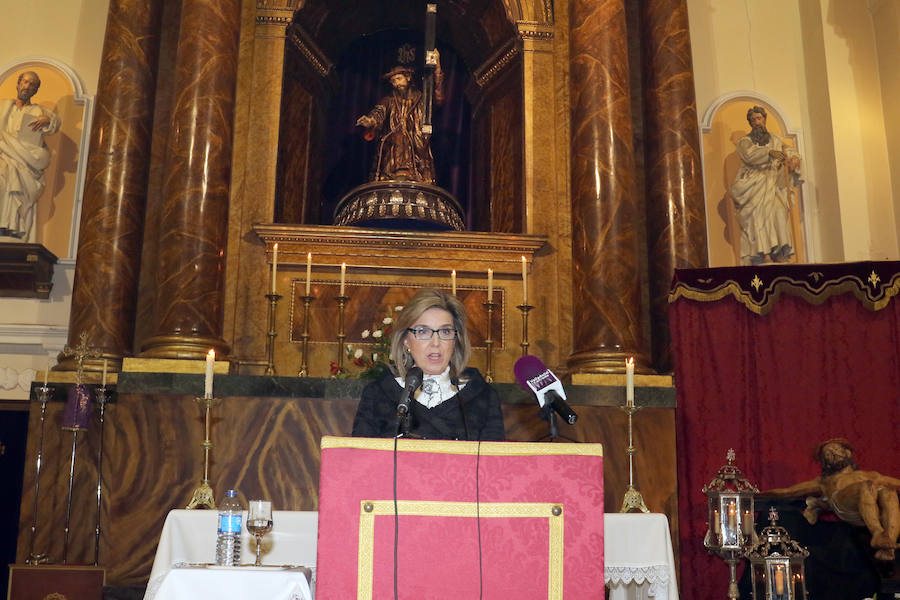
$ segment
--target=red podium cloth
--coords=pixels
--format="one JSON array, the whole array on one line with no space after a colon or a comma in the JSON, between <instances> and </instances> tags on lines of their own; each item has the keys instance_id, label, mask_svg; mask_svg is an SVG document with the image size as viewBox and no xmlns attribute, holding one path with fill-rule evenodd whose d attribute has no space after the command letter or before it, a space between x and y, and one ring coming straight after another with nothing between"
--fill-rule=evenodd
<instances>
[{"instance_id":1,"label":"red podium cloth","mask_svg":"<svg viewBox=\"0 0 900 600\"><path fill-rule=\"evenodd\" d=\"M396 457L398 514L398 578L399 599L479 598L479 544L484 598L549 599L603 598L603 486L602 447L598 444L564 444L399 440ZM322 437L316 595L318 600L377 599L394 598L394 439Z\"/></svg>"}]
</instances>

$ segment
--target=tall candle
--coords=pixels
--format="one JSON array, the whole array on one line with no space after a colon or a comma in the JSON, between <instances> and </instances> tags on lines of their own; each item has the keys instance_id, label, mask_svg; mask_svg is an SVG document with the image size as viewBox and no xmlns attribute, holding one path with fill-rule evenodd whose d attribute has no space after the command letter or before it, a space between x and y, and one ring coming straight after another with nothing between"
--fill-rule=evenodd
<instances>
[{"instance_id":1,"label":"tall candle","mask_svg":"<svg viewBox=\"0 0 900 600\"><path fill-rule=\"evenodd\" d=\"M48 379L48 374L50 369L50 365L49 361L47 361L46 366L44 373L43 386L45 388L47 387Z\"/></svg>"},{"instance_id":2,"label":"tall candle","mask_svg":"<svg viewBox=\"0 0 900 600\"><path fill-rule=\"evenodd\" d=\"M720 514L718 510L714 510L713 525L713 529L715 534L720 534L721 532Z\"/></svg>"},{"instance_id":3,"label":"tall candle","mask_svg":"<svg viewBox=\"0 0 900 600\"><path fill-rule=\"evenodd\" d=\"M785 585L784 570L782 565L777 565L775 568L775 575L774 579L775 587L775 591L776 595L780 596L784 595L785 591Z\"/></svg>"},{"instance_id":4,"label":"tall candle","mask_svg":"<svg viewBox=\"0 0 900 600\"><path fill-rule=\"evenodd\" d=\"M204 398L212 398L213 388L213 375L215 359L215 352L212 348L208 353L206 359L206 364L204 388Z\"/></svg>"},{"instance_id":5,"label":"tall candle","mask_svg":"<svg viewBox=\"0 0 900 600\"><path fill-rule=\"evenodd\" d=\"M736 529L737 525L736 519L737 521L736 511L734 503L729 503L727 509L727 515L728 527L732 530Z\"/></svg>"},{"instance_id":6,"label":"tall candle","mask_svg":"<svg viewBox=\"0 0 900 600\"><path fill-rule=\"evenodd\" d=\"M102 382L101 386L104 388L106 387L107 376L107 372L108 360L104 359L103 363Z\"/></svg>"},{"instance_id":7,"label":"tall candle","mask_svg":"<svg viewBox=\"0 0 900 600\"><path fill-rule=\"evenodd\" d=\"M742 528L743 534L747 536L751 536L753 529L753 525L751 517L751 512L748 510L744 510L742 520Z\"/></svg>"},{"instance_id":8,"label":"tall candle","mask_svg":"<svg viewBox=\"0 0 900 600\"><path fill-rule=\"evenodd\" d=\"M276 281L277 269L278 247L278 243L275 243L273 247L273 257L271 277L271 294L276 294Z\"/></svg>"},{"instance_id":9,"label":"tall candle","mask_svg":"<svg viewBox=\"0 0 900 600\"><path fill-rule=\"evenodd\" d=\"M340 296L345 296L345 283L346 267L346 263L342 263L341 267L340 284Z\"/></svg>"},{"instance_id":10,"label":"tall candle","mask_svg":"<svg viewBox=\"0 0 900 600\"><path fill-rule=\"evenodd\" d=\"M306 269L306 278L305 295L310 297L311 285L311 252L308 252L307 258Z\"/></svg>"},{"instance_id":11,"label":"tall candle","mask_svg":"<svg viewBox=\"0 0 900 600\"><path fill-rule=\"evenodd\" d=\"M521 256L522 266L522 271L523 293L523 305L527 305L527 292L528 288L527 283L527 261L525 256Z\"/></svg>"},{"instance_id":12,"label":"tall candle","mask_svg":"<svg viewBox=\"0 0 900 600\"><path fill-rule=\"evenodd\" d=\"M457 287L456 283L457 275L455 268L451 272L451 290L453 295L455 296L457 292Z\"/></svg>"},{"instance_id":13,"label":"tall candle","mask_svg":"<svg viewBox=\"0 0 900 600\"><path fill-rule=\"evenodd\" d=\"M625 361L626 367L626 406L634 406L634 357L630 357Z\"/></svg>"},{"instance_id":14,"label":"tall candle","mask_svg":"<svg viewBox=\"0 0 900 600\"><path fill-rule=\"evenodd\" d=\"M488 302L492 302L493 298L493 270L489 268L487 271L488 283Z\"/></svg>"}]
</instances>

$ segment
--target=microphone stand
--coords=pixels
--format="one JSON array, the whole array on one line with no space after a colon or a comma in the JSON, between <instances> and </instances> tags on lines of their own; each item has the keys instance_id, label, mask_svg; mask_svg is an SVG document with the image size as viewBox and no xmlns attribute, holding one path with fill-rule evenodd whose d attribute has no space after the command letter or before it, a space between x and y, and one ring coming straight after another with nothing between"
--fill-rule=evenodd
<instances>
[{"instance_id":1,"label":"microphone stand","mask_svg":"<svg viewBox=\"0 0 900 600\"><path fill-rule=\"evenodd\" d=\"M541 418L548 421L549 427L548 434L536 440L537 442L548 441L552 443L560 439L575 443L582 443L579 441L564 435L560 435L557 421L558 417L549 401L539 411Z\"/></svg>"}]
</instances>

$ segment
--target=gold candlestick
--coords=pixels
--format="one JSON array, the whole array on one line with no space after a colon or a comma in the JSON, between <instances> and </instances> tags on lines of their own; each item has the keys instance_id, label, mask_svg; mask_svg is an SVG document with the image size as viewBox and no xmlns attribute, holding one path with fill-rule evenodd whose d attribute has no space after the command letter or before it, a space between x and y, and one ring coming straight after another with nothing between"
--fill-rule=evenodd
<instances>
[{"instance_id":1,"label":"gold candlestick","mask_svg":"<svg viewBox=\"0 0 900 600\"><path fill-rule=\"evenodd\" d=\"M523 340L520 344L522 351L522 357L528 354L529 341L528 336L528 312L535 307L527 304L526 304L516 306L522 313L522 322Z\"/></svg>"},{"instance_id":2,"label":"gold candlestick","mask_svg":"<svg viewBox=\"0 0 900 600\"><path fill-rule=\"evenodd\" d=\"M200 507L206 507L213 510L216 508L214 500L214 492L209 483L209 454L213 446L210 436L210 430L211 426L210 413L211 408L219 403L222 399L214 398L197 397L193 399L204 408L204 415L205 438L201 445L204 457L204 468L203 477L200 484L194 490L191 499L186 507L188 509L194 509Z\"/></svg>"},{"instance_id":3,"label":"gold candlestick","mask_svg":"<svg viewBox=\"0 0 900 600\"><path fill-rule=\"evenodd\" d=\"M298 373L298 377L308 377L308 348L309 336L310 314L310 303L315 300L315 296L309 295L300 296L304 303L304 329L301 336L302 340L301 349L301 365Z\"/></svg>"},{"instance_id":4,"label":"gold candlestick","mask_svg":"<svg viewBox=\"0 0 900 600\"><path fill-rule=\"evenodd\" d=\"M275 338L277 337L275 320L277 304L282 297L281 295L273 293L264 294L269 301L268 312L268 329L267 336L266 357L267 365L265 375L275 375L276 373L274 366L274 348Z\"/></svg>"},{"instance_id":5,"label":"gold candlestick","mask_svg":"<svg viewBox=\"0 0 900 600\"><path fill-rule=\"evenodd\" d=\"M46 406L51 396L52 389L50 389L45 382L42 387L38 388L38 400L41 404L40 425L40 430L37 454L34 490L33 509L31 528L30 551L25 563L31 565L36 565L50 562L50 556L44 553L38 554L34 553L35 542L38 523L39 493L40 476L41 472L44 435L44 426L46 414Z\"/></svg>"},{"instance_id":6,"label":"gold candlestick","mask_svg":"<svg viewBox=\"0 0 900 600\"><path fill-rule=\"evenodd\" d=\"M493 350L492 329L492 316L493 310L498 304L491 301L483 303L487 311L487 333L485 343L487 348L485 380L489 383L493 383L493 363L492 354Z\"/></svg>"},{"instance_id":7,"label":"gold candlestick","mask_svg":"<svg viewBox=\"0 0 900 600\"><path fill-rule=\"evenodd\" d=\"M344 342L346 336L344 330L345 323L344 319L346 303L349 299L348 296L341 295L334 298L338 303L338 307L339 311L338 316L338 331L336 336L338 341L337 362L337 371L330 377L333 379L343 372Z\"/></svg>"},{"instance_id":8,"label":"gold candlestick","mask_svg":"<svg viewBox=\"0 0 900 600\"><path fill-rule=\"evenodd\" d=\"M629 483L626 489L620 513L627 513L636 510L646 513L650 513L641 494L633 485L633 456L636 450L633 443L633 438L632 415L641 409L632 403L627 402L625 406L620 408L628 415L628 445L626 448L626 454L628 458L629 470Z\"/></svg>"}]
</instances>

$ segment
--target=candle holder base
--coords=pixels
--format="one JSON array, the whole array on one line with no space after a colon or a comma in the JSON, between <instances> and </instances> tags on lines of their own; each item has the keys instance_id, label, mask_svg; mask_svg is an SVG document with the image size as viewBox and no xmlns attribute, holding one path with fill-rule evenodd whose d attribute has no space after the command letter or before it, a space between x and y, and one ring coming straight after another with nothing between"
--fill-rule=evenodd
<instances>
[{"instance_id":1,"label":"candle holder base","mask_svg":"<svg viewBox=\"0 0 900 600\"><path fill-rule=\"evenodd\" d=\"M209 508L215 510L216 508L214 500L214 492L208 481L204 480L194 490L191 498L185 509Z\"/></svg>"},{"instance_id":2,"label":"candle holder base","mask_svg":"<svg viewBox=\"0 0 900 600\"><path fill-rule=\"evenodd\" d=\"M646 505L641 493L630 484L626 489L620 513L628 513L637 510L639 510L644 513L649 513L650 511Z\"/></svg>"},{"instance_id":3,"label":"candle holder base","mask_svg":"<svg viewBox=\"0 0 900 600\"><path fill-rule=\"evenodd\" d=\"M35 555L33 554L27 557L24 564L30 565L51 564L52 560L48 554L39 554Z\"/></svg>"}]
</instances>

